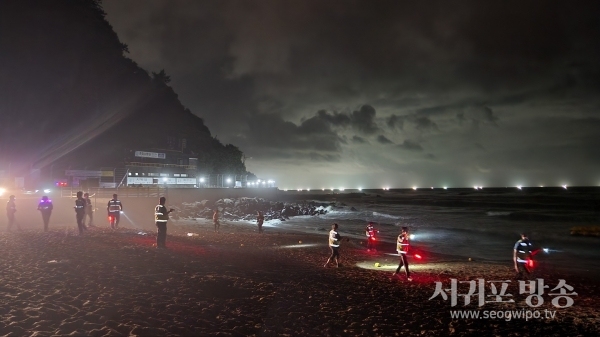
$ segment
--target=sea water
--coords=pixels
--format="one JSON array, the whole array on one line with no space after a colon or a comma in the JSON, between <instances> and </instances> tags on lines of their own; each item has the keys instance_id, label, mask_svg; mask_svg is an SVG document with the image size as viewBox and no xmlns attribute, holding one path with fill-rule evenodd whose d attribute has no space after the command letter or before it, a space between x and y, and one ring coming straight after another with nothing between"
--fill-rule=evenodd
<instances>
[{"instance_id":1,"label":"sea water","mask_svg":"<svg viewBox=\"0 0 600 337\"><path fill-rule=\"evenodd\" d=\"M590 187L577 187L565 189L560 188L533 188L455 189L368 191L346 195L339 195L335 204L329 204L326 215L293 217L291 221L280 222L276 221L269 223L273 226L310 232L321 231L325 237L332 223L338 223L340 234L359 240L365 238L364 230L367 222L374 222L381 242L394 243L403 225L407 226L415 237L411 242L412 247L421 251L434 253L450 260L461 260L472 259L512 265L513 247L522 232L526 232L536 248L546 248L547 252L541 251L536 257L548 268L571 268L586 272L600 273L600 238L574 236L570 235L570 228L577 226L600 225L600 188ZM319 201L317 196L313 201Z\"/></svg>"}]
</instances>

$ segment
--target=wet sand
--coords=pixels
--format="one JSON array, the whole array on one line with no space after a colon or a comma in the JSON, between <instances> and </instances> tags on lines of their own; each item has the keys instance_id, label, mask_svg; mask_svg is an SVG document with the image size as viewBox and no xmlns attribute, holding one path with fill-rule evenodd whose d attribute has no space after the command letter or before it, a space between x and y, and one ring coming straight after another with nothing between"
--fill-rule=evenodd
<instances>
[{"instance_id":1,"label":"wet sand","mask_svg":"<svg viewBox=\"0 0 600 337\"><path fill-rule=\"evenodd\" d=\"M47 233L32 229L19 233L0 233L0 263L1 277L0 336L42 336L61 335L102 336L211 336L429 336L452 335L589 336L599 334L600 311L597 307L600 293L598 280L545 269L537 275L551 286L543 297L547 301L535 310L558 310L555 319L512 319L451 319L449 310L530 310L519 291L517 282L513 280L506 292L514 295L515 303L488 303L481 307L474 305L454 307L439 297L429 300L434 293L436 280L443 282L444 288L449 288L451 277L463 281L481 278L488 280L512 280L514 275L510 265L493 265L476 261L451 261L426 256L421 263L413 261L413 281L391 277L398 258L387 254L389 247L381 247L380 251L367 253L361 240L352 240L342 245L342 267L322 267L329 254L326 231L314 234L277 231L270 228L261 236L250 226L224 224L221 233L213 233L208 225L169 225L168 250L153 249L154 233L125 228L115 232L102 228L92 228L81 237L74 235L74 228L55 227ZM555 309L548 294L561 277L579 293L572 308Z\"/></svg>"}]
</instances>

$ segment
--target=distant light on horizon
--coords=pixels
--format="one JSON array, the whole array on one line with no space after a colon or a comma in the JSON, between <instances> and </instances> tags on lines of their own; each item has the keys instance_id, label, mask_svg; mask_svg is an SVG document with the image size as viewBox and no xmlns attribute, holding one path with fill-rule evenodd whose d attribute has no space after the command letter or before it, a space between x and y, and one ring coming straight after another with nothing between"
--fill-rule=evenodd
<instances>
[{"instance_id":1,"label":"distant light on horizon","mask_svg":"<svg viewBox=\"0 0 600 337\"><path fill-rule=\"evenodd\" d=\"M445 190L448 188L445 186L442 188Z\"/></svg>"},{"instance_id":2,"label":"distant light on horizon","mask_svg":"<svg viewBox=\"0 0 600 337\"><path fill-rule=\"evenodd\" d=\"M563 185L561 186L565 189L567 189L567 185Z\"/></svg>"},{"instance_id":3,"label":"distant light on horizon","mask_svg":"<svg viewBox=\"0 0 600 337\"><path fill-rule=\"evenodd\" d=\"M523 186L519 185L518 184L517 189L521 190L523 188L521 187Z\"/></svg>"},{"instance_id":4,"label":"distant light on horizon","mask_svg":"<svg viewBox=\"0 0 600 337\"><path fill-rule=\"evenodd\" d=\"M342 187L338 190L343 191L345 190L344 187Z\"/></svg>"},{"instance_id":5,"label":"distant light on horizon","mask_svg":"<svg viewBox=\"0 0 600 337\"><path fill-rule=\"evenodd\" d=\"M416 188L418 187L414 186L411 188L416 191L418 189Z\"/></svg>"},{"instance_id":6,"label":"distant light on horizon","mask_svg":"<svg viewBox=\"0 0 600 337\"><path fill-rule=\"evenodd\" d=\"M358 191L362 191L362 188L360 187L359 186Z\"/></svg>"}]
</instances>

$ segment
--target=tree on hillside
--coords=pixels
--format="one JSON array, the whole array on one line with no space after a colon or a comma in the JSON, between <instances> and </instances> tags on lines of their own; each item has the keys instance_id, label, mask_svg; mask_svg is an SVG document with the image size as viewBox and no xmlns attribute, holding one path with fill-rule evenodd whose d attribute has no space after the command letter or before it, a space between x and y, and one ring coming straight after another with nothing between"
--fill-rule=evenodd
<instances>
[{"instance_id":1,"label":"tree on hillside","mask_svg":"<svg viewBox=\"0 0 600 337\"><path fill-rule=\"evenodd\" d=\"M165 148L169 137L185 137L188 143L186 151L205 155L203 159L207 167L215 170L237 172L245 171L238 148L225 146L214 139L202 119L184 107L169 84L172 78L163 70L150 74L125 55L128 51L127 45L121 42L106 18L99 0L60 0L48 1L21 0L0 2L0 162L21 162L25 168L66 167L116 166L123 162L123 148Z\"/></svg>"}]
</instances>

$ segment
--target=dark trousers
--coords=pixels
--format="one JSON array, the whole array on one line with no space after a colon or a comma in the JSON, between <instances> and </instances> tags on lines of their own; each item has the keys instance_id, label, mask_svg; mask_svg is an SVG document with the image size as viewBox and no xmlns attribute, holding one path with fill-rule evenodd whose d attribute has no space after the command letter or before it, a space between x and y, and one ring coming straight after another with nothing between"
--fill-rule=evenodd
<instances>
[{"instance_id":1,"label":"dark trousers","mask_svg":"<svg viewBox=\"0 0 600 337\"><path fill-rule=\"evenodd\" d=\"M112 217L111 226L113 228L117 228L119 224L120 220L120 212L111 212L110 211L109 216Z\"/></svg>"},{"instance_id":2,"label":"dark trousers","mask_svg":"<svg viewBox=\"0 0 600 337\"><path fill-rule=\"evenodd\" d=\"M517 274L517 278L524 278L529 279L531 272L526 262L518 262L517 265L518 272Z\"/></svg>"},{"instance_id":3,"label":"dark trousers","mask_svg":"<svg viewBox=\"0 0 600 337\"><path fill-rule=\"evenodd\" d=\"M367 239L367 249L375 249L375 240L373 238L369 237Z\"/></svg>"},{"instance_id":4,"label":"dark trousers","mask_svg":"<svg viewBox=\"0 0 600 337\"><path fill-rule=\"evenodd\" d=\"M76 214L76 219L78 227L79 233L81 235L85 229L85 223L84 225L85 218L85 214Z\"/></svg>"},{"instance_id":5,"label":"dark trousers","mask_svg":"<svg viewBox=\"0 0 600 337\"><path fill-rule=\"evenodd\" d=\"M15 218L14 214L9 214L8 216L7 214L8 220L8 222L7 231L11 231L13 224L15 224L16 222L16 216ZM21 230L20 226L17 224L17 229L20 230Z\"/></svg>"},{"instance_id":6,"label":"dark trousers","mask_svg":"<svg viewBox=\"0 0 600 337\"><path fill-rule=\"evenodd\" d=\"M334 259L339 259L340 256L339 251L339 247L336 247L330 246L331 251L331 255L329 259L329 261L333 260Z\"/></svg>"},{"instance_id":7,"label":"dark trousers","mask_svg":"<svg viewBox=\"0 0 600 337\"><path fill-rule=\"evenodd\" d=\"M400 270L404 265L405 269L406 275L408 277L410 277L409 265L406 254L404 254L400 253L399 256L400 254L399 264L396 270L396 274L400 272Z\"/></svg>"},{"instance_id":8,"label":"dark trousers","mask_svg":"<svg viewBox=\"0 0 600 337\"><path fill-rule=\"evenodd\" d=\"M214 231L217 232L219 230L220 226L220 222L217 220L215 221L214 222Z\"/></svg>"},{"instance_id":9,"label":"dark trousers","mask_svg":"<svg viewBox=\"0 0 600 337\"><path fill-rule=\"evenodd\" d=\"M50 220L51 212L46 212L42 211L42 217L44 225L44 231L48 231L49 222Z\"/></svg>"},{"instance_id":10,"label":"dark trousers","mask_svg":"<svg viewBox=\"0 0 600 337\"><path fill-rule=\"evenodd\" d=\"M259 222L257 223L258 227L258 232L261 233L262 233L262 227L263 223L261 222Z\"/></svg>"},{"instance_id":11,"label":"dark trousers","mask_svg":"<svg viewBox=\"0 0 600 337\"><path fill-rule=\"evenodd\" d=\"M162 248L166 248L166 242L167 226L167 222L156 222L157 232L156 246Z\"/></svg>"},{"instance_id":12,"label":"dark trousers","mask_svg":"<svg viewBox=\"0 0 600 337\"><path fill-rule=\"evenodd\" d=\"M93 211L88 211L90 212L86 213L87 218L89 218L88 226L92 226L93 224Z\"/></svg>"}]
</instances>

